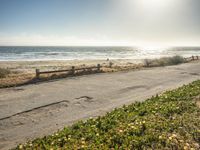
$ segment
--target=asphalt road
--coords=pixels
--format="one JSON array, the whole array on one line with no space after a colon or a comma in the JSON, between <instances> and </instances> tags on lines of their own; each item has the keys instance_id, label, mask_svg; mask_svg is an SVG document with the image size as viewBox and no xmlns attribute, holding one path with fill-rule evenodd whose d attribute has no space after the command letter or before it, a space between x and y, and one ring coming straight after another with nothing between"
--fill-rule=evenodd
<instances>
[{"instance_id":1,"label":"asphalt road","mask_svg":"<svg viewBox=\"0 0 200 150\"><path fill-rule=\"evenodd\" d=\"M134 71L98 74L62 79L54 81L23 86L15 88L3 89L0 90L0 149L8 149L16 146L16 144L23 143L30 139L51 134L56 131L79 120L104 114L114 108L137 101L142 101L154 95L169 89L172 89L191 82L200 78L200 65L199 61L194 63L189 63L176 66L152 68Z\"/></svg>"}]
</instances>

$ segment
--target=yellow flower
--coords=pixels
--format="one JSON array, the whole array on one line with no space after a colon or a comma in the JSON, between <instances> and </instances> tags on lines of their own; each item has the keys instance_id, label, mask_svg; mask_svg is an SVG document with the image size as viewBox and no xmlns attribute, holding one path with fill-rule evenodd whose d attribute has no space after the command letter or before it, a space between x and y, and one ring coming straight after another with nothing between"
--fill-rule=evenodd
<instances>
[{"instance_id":1,"label":"yellow flower","mask_svg":"<svg viewBox=\"0 0 200 150\"><path fill-rule=\"evenodd\" d=\"M19 145L19 149L23 149L23 145Z\"/></svg>"},{"instance_id":2,"label":"yellow flower","mask_svg":"<svg viewBox=\"0 0 200 150\"><path fill-rule=\"evenodd\" d=\"M169 140L172 140L172 137L169 137Z\"/></svg>"},{"instance_id":3,"label":"yellow flower","mask_svg":"<svg viewBox=\"0 0 200 150\"><path fill-rule=\"evenodd\" d=\"M133 129L137 128L135 126L131 126L132 130Z\"/></svg>"},{"instance_id":4,"label":"yellow flower","mask_svg":"<svg viewBox=\"0 0 200 150\"><path fill-rule=\"evenodd\" d=\"M162 139L162 136L159 136L159 139Z\"/></svg>"},{"instance_id":5,"label":"yellow flower","mask_svg":"<svg viewBox=\"0 0 200 150\"><path fill-rule=\"evenodd\" d=\"M82 141L86 139L82 138L81 138Z\"/></svg>"}]
</instances>

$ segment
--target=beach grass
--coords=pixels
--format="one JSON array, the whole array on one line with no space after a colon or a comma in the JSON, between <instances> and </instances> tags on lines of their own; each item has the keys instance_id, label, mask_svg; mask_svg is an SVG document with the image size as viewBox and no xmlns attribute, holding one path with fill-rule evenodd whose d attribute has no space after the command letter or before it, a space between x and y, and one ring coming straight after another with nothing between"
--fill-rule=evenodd
<instances>
[{"instance_id":1,"label":"beach grass","mask_svg":"<svg viewBox=\"0 0 200 150\"><path fill-rule=\"evenodd\" d=\"M164 57L157 59L145 59L144 61L144 65L148 67L153 67L164 66L177 65L182 63L186 63L186 60L181 56L175 55L177 56L169 57Z\"/></svg>"},{"instance_id":2,"label":"beach grass","mask_svg":"<svg viewBox=\"0 0 200 150\"><path fill-rule=\"evenodd\" d=\"M21 85L33 83L34 77L35 79L35 74L30 73L26 74L28 73L9 73L11 74L7 74L7 75L2 77L1 79L0 77L0 88L5 88L19 86Z\"/></svg>"},{"instance_id":3,"label":"beach grass","mask_svg":"<svg viewBox=\"0 0 200 150\"><path fill-rule=\"evenodd\" d=\"M0 78L4 78L10 74L12 72L8 69L4 68L0 68Z\"/></svg>"},{"instance_id":4,"label":"beach grass","mask_svg":"<svg viewBox=\"0 0 200 150\"><path fill-rule=\"evenodd\" d=\"M35 68L31 62L29 67L24 64L25 65L20 65L16 68L20 69L20 68L25 71L17 71L13 69L4 69L0 68L0 88L14 87L17 86L28 84L45 81L68 77L71 76L66 74L68 73L57 73L47 74L40 76L40 79L36 79L35 70ZM192 61L193 60L186 61L183 57L179 56L174 56L172 57L165 57L158 59L147 59L142 63L134 64L136 63L125 63L127 64L114 63L111 61L102 64L101 72L107 73L112 72L126 71L135 70L141 69L145 67L160 67L164 66L175 65ZM43 65L37 64L40 69L41 67L41 70L57 70L61 69L62 70L67 68L67 64L66 66L57 66L52 67L51 64L49 67L46 63L45 67L43 63ZM97 73L95 72L89 71L91 72L80 72L75 75L81 75ZM76 66L77 68L84 67L90 67L91 65L84 64ZM32 72L26 72L26 68L28 70L32 69ZM112 63L112 67L111 68L109 64L106 63ZM50 67L51 69L48 68Z\"/></svg>"},{"instance_id":5,"label":"beach grass","mask_svg":"<svg viewBox=\"0 0 200 150\"><path fill-rule=\"evenodd\" d=\"M152 97L143 102L137 102L130 105L117 108L103 116L96 118L91 118L86 121L80 121L69 127L67 127L51 135L36 139L23 144L18 145L16 149L47 149L51 150L60 149L67 149L71 150L78 149L87 149L91 150L96 149L139 149L137 150L146 149L173 149L196 150L200 148L200 109L198 105L200 101L200 80L198 80L174 90L168 91Z\"/></svg>"}]
</instances>

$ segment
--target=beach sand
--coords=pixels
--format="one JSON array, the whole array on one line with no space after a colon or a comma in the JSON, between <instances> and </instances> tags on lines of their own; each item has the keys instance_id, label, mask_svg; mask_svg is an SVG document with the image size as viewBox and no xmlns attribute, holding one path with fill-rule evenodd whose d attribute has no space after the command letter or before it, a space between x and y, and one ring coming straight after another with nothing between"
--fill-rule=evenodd
<instances>
[{"instance_id":1,"label":"beach sand","mask_svg":"<svg viewBox=\"0 0 200 150\"><path fill-rule=\"evenodd\" d=\"M48 70L56 70L70 68L73 66L78 67L90 66L94 66L98 64L100 64L103 66L108 66L111 61L115 66L135 66L135 64L143 63L142 62L142 60L126 59L117 59L115 60L66 60L48 61L0 61L0 68L6 68L11 70L12 71L27 73L34 73L35 71L35 69Z\"/></svg>"},{"instance_id":2,"label":"beach sand","mask_svg":"<svg viewBox=\"0 0 200 150\"><path fill-rule=\"evenodd\" d=\"M102 72L108 72L127 71L131 70L140 69L146 66L147 66L147 64L145 64L145 60L137 59L116 59L108 60L110 59L105 59L103 60L60 60L54 61L56 60L48 61L0 61L0 69L3 68L9 71L10 73L5 76L0 78L0 88L10 87L15 86L27 84L31 83L35 83L36 75L36 69L39 69L41 71L50 71L71 69L73 65L75 68L84 68L86 67L97 66L98 63L102 66L101 69ZM172 57L167 58L151 59L151 66L148 65L148 66L148 67L163 66L164 62L166 63L165 66L170 65L170 61L174 62L174 60L171 60ZM61 78L68 76L65 71L61 73L58 73L44 74L40 76L40 81L47 80L49 80ZM83 72L80 74L88 74L95 73L94 71L91 71L87 72ZM175 58L175 62L180 59L182 59L181 56L179 59ZM187 63L191 61L191 58L186 58L188 59ZM0 76L2 76L1 73L1 69L0 72ZM181 60L180 63L184 63ZM110 67L110 64L112 64L112 67Z\"/></svg>"},{"instance_id":3,"label":"beach sand","mask_svg":"<svg viewBox=\"0 0 200 150\"><path fill-rule=\"evenodd\" d=\"M118 60L120 59L116 60L69 60L63 61L65 60L53 61L0 61L0 68L8 69L11 73L5 76L7 77L3 78L0 78L0 88L8 87L26 84L28 83L32 83L36 75L35 73L36 69L40 69L40 71L50 71L67 69L71 69L72 66L75 66L75 68L81 68L93 66L97 66L97 64L99 64L104 67L100 69L104 72L113 72L125 70L129 70L139 68L141 68L142 64L142 60L132 60L124 59ZM43 80L47 80L55 78L61 78L67 73L63 72L65 73L52 74L48 74L42 75L43 79ZM109 67L110 63L111 62L113 63L112 68Z\"/></svg>"}]
</instances>

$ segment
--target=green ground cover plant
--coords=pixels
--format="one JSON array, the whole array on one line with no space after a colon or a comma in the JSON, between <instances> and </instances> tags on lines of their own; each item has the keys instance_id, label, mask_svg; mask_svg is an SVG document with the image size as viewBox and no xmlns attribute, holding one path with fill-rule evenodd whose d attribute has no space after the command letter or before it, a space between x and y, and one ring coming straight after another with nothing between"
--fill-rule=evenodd
<instances>
[{"instance_id":1,"label":"green ground cover plant","mask_svg":"<svg viewBox=\"0 0 200 150\"><path fill-rule=\"evenodd\" d=\"M69 150L80 149L87 149L91 150L98 149L126 149L124 150L133 149L140 150L155 149L160 149L164 150L173 149L196 150L200 149L200 109L197 105L197 101L199 101L200 89L200 80L199 80L174 90L168 91L160 95L157 95L143 102L137 102L133 104L116 109L108 113L104 116L96 118L92 118L86 121L80 121L69 127L66 127L62 130L55 133L55 134L36 139L23 144L18 145L16 149L48 149L52 150L59 149L65 149Z\"/></svg>"}]
</instances>

